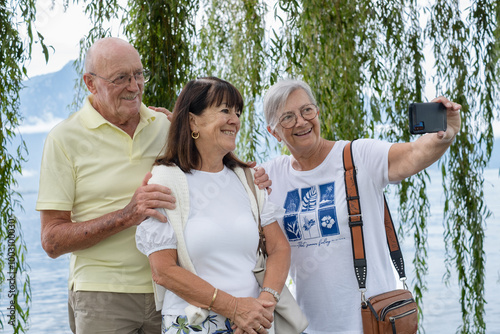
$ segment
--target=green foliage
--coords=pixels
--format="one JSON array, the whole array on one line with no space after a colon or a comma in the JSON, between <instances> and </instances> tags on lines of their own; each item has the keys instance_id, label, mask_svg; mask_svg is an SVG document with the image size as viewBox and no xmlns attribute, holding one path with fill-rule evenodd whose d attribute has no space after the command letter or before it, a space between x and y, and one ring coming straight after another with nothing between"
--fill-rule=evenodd
<instances>
[{"instance_id":1,"label":"green foliage","mask_svg":"<svg viewBox=\"0 0 500 334\"><path fill-rule=\"evenodd\" d=\"M159 1L150 0L144 1L129 0L129 11L123 22L127 36L142 56L143 66L151 71L152 75L150 82L146 85L144 93L144 102L148 105L161 106L172 110L177 96L181 89L192 77L193 60L190 56L193 52L192 41L196 33L194 20L198 7L198 1L181 0Z\"/></svg>"},{"instance_id":2,"label":"green foliage","mask_svg":"<svg viewBox=\"0 0 500 334\"><path fill-rule=\"evenodd\" d=\"M197 59L201 65L198 69L199 75L211 75L220 77L234 84L244 96L246 106L241 119L241 127L237 149L238 155L245 161L255 160L260 152L263 158L266 153L261 144L267 140L262 114L257 112L256 106L262 103L261 97L264 87L264 79L266 67L265 32L265 26L264 17L267 11L266 5L256 0L212 0L204 4L207 9L207 16L202 18L202 25L200 29L200 44L197 50Z\"/></svg>"},{"instance_id":3,"label":"green foliage","mask_svg":"<svg viewBox=\"0 0 500 334\"><path fill-rule=\"evenodd\" d=\"M282 70L290 77L300 78L309 83L318 101L322 125L322 134L325 138L332 139L340 137L350 140L367 136L372 125L364 107L365 99L363 88L365 81L365 71L370 55L367 50L374 42L370 22L374 13L371 1L346 1L314 0L301 2L294 0L279 0L278 4L285 17L279 20L285 24L278 31L274 31L274 50L271 62L279 64L283 63L272 77L274 79L283 76Z\"/></svg>"},{"instance_id":4,"label":"green foliage","mask_svg":"<svg viewBox=\"0 0 500 334\"><path fill-rule=\"evenodd\" d=\"M379 1L375 18L381 24L376 24L380 32L378 37L384 43L376 43L372 46L380 52L374 52L375 58L370 60L370 84L373 88L374 93L371 99L371 110L376 115L387 115L387 120L379 119L380 124L388 124L381 133L380 138L393 142L411 141L410 135L407 129L408 119L406 111L409 101L421 102L425 83L423 68L423 35L420 23L419 9L415 3L410 1L390 1L385 4ZM424 171L401 182L399 189L399 211L402 222L400 226L400 235L412 233L415 250L413 262L415 279L413 287L416 301L421 310L423 306L423 294L427 290L425 278L428 272L427 257L427 223L430 213L430 204L425 190L429 181L429 175ZM424 312L419 312L422 321Z\"/></svg>"},{"instance_id":5,"label":"green foliage","mask_svg":"<svg viewBox=\"0 0 500 334\"><path fill-rule=\"evenodd\" d=\"M24 241L20 222L15 218L14 211L15 206L21 208L20 202L21 196L15 190L16 182L15 175L21 173L21 165L27 152L23 139L16 138L16 128L20 125L21 117L19 110L19 93L22 88L22 79L28 74L24 65L31 57L32 45L36 39L41 45L46 61L48 57L48 49L43 41L43 37L34 29L33 24L35 17L35 4L31 1L4 2L0 4L0 71L0 243L0 291L3 296L7 296L9 309L5 312L6 318L0 318L0 328L11 327L15 333L26 332L28 323L29 307L31 300L30 280L27 271L26 255L27 249ZM27 38L23 40L21 32L26 32Z\"/></svg>"},{"instance_id":6,"label":"green foliage","mask_svg":"<svg viewBox=\"0 0 500 334\"><path fill-rule=\"evenodd\" d=\"M460 298L463 322L459 329L461 333L486 333L486 325L484 319L484 282L485 274L484 233L485 221L490 216L490 212L483 202L483 171L490 158L493 142L493 134L491 122L495 116L493 111L498 109L498 82L494 75L498 72L499 31L498 24L500 6L498 2L478 1L465 11L460 10L458 3L453 1L437 1L431 9L431 19L426 29L434 45L434 55L436 59L438 90L462 105L462 128L449 152L442 169L446 198L446 220L445 241L447 253L446 265L449 279L453 270L458 273L458 281L462 291ZM480 147L485 150L476 149Z\"/></svg>"}]
</instances>

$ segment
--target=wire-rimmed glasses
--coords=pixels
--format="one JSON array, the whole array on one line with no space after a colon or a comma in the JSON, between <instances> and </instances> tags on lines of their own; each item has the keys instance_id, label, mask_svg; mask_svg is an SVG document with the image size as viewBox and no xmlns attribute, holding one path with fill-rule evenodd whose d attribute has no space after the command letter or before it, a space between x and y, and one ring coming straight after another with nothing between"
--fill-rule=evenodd
<instances>
[{"instance_id":1,"label":"wire-rimmed glasses","mask_svg":"<svg viewBox=\"0 0 500 334\"><path fill-rule=\"evenodd\" d=\"M145 69L142 70L137 72L132 75L128 74L121 74L112 79L105 78L96 74L92 72L89 72L90 75L97 77L110 83L117 86L128 85L131 83L132 77L134 77L135 81L139 84L143 84L149 81L150 75L149 71Z\"/></svg>"},{"instance_id":2,"label":"wire-rimmed glasses","mask_svg":"<svg viewBox=\"0 0 500 334\"><path fill-rule=\"evenodd\" d=\"M296 113L291 111L288 111L281 115L279 119L279 123L283 128L288 129L292 128L296 125L298 117ZM314 119L317 115L318 107L313 104L307 104L302 107L299 111L302 118L308 121Z\"/></svg>"}]
</instances>

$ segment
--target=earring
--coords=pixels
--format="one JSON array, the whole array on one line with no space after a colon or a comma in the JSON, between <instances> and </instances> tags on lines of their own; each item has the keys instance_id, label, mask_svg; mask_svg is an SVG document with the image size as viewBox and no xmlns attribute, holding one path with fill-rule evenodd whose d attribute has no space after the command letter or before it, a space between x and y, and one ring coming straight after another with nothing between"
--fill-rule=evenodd
<instances>
[{"instance_id":1,"label":"earring","mask_svg":"<svg viewBox=\"0 0 500 334\"><path fill-rule=\"evenodd\" d=\"M199 132L192 131L191 136L192 138L196 140L197 139L198 139L200 135L199 136Z\"/></svg>"}]
</instances>

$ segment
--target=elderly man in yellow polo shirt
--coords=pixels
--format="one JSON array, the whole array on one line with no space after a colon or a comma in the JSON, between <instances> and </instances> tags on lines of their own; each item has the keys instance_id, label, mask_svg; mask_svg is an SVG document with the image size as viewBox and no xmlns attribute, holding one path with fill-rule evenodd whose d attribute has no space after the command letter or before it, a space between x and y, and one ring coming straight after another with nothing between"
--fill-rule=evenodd
<instances>
[{"instance_id":1,"label":"elderly man in yellow polo shirt","mask_svg":"<svg viewBox=\"0 0 500 334\"><path fill-rule=\"evenodd\" d=\"M150 215L166 223L166 218L153 208L175 208L175 201L167 187L147 184L154 159L162 150L170 124L165 114L148 109L142 102L142 94L148 75L135 48L125 41L117 38L106 38L98 41L89 49L86 58L84 80L90 93L81 109L59 124L49 134L45 143L41 167L39 193L36 209L41 212L41 228L42 246L50 257L55 258L66 253L71 253L69 283L69 310L70 326L73 333L159 333L161 328L161 313L156 310L150 269L148 259L135 248L135 227ZM262 171L259 171L261 187L271 185Z\"/></svg>"},{"instance_id":2,"label":"elderly man in yellow polo shirt","mask_svg":"<svg viewBox=\"0 0 500 334\"><path fill-rule=\"evenodd\" d=\"M90 49L86 55L84 80L90 93L81 109L59 124L49 134L45 143L40 174L39 194L36 209L41 212L42 247L52 259L71 251L69 283L69 308L70 326L73 333L159 333L161 326L161 314L156 311L153 294L150 269L147 258L135 248L135 228L148 216L158 217L162 222L167 220L153 208L160 207L172 209L176 200L171 196L168 188L147 184L148 174L155 158L162 149L170 124L165 114L152 111L142 104L142 95L147 76L138 53L129 43L117 38L108 38L97 41Z\"/></svg>"}]
</instances>

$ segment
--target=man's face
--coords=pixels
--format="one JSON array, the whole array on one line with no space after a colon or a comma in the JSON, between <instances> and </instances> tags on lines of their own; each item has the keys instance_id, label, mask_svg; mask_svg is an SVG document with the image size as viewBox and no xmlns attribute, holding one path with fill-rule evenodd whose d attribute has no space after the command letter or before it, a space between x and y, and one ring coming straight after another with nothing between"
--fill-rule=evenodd
<instances>
[{"instance_id":1,"label":"man's face","mask_svg":"<svg viewBox=\"0 0 500 334\"><path fill-rule=\"evenodd\" d=\"M116 125L122 125L134 119L138 119L144 85L143 80L136 80L137 74L143 72L143 67L139 56L136 50L130 45L117 45L104 49L96 56L95 67L95 72L92 78L95 88L93 92L94 98L93 105L99 113L110 122ZM116 84L117 79L124 76L129 76L130 79L121 84Z\"/></svg>"}]
</instances>

